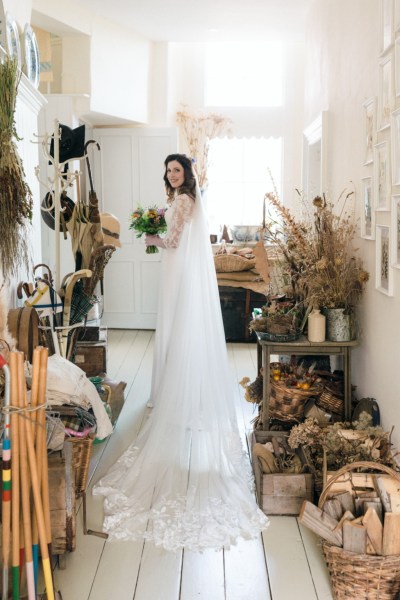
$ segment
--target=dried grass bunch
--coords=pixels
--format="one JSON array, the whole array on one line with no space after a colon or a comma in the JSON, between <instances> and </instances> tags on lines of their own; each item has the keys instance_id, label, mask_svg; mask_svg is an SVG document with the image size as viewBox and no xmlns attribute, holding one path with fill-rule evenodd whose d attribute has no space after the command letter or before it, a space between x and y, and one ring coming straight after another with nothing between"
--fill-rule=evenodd
<instances>
[{"instance_id":1,"label":"dried grass bunch","mask_svg":"<svg viewBox=\"0 0 400 600\"><path fill-rule=\"evenodd\" d=\"M320 425L314 418L308 418L302 423L292 428L288 439L289 446L295 450L301 445L310 463L310 467L317 477L322 478L324 457L325 453L327 470L335 471L348 464L358 461L369 461L381 463L397 470L398 468L392 451L391 432L386 432L379 426L372 426L372 417L366 412L362 412L358 420L351 424L347 422L339 422L326 426Z\"/></svg>"},{"instance_id":2,"label":"dried grass bunch","mask_svg":"<svg viewBox=\"0 0 400 600\"><path fill-rule=\"evenodd\" d=\"M230 133L231 119L214 112L206 113L200 112L196 113L188 110L185 106L182 110L177 112L177 121L181 127L190 155L194 163L199 182L200 188L206 188L208 181L207 176L207 172L209 164L209 141L220 136Z\"/></svg>"},{"instance_id":3,"label":"dried grass bunch","mask_svg":"<svg viewBox=\"0 0 400 600\"><path fill-rule=\"evenodd\" d=\"M19 139L16 131L14 118L19 80L19 73L16 59L5 57L0 64L0 208L0 256L2 272L5 279L17 273L18 267L24 265L29 271L29 255L27 243L28 237L25 230L32 217L32 193L26 181L23 166L17 150L16 143Z\"/></svg>"},{"instance_id":4,"label":"dried grass bunch","mask_svg":"<svg viewBox=\"0 0 400 600\"><path fill-rule=\"evenodd\" d=\"M327 202L325 197L316 196L313 201L313 217L307 221L297 222L288 209L284 207L276 193L269 193L265 196L281 218L281 223L274 223L274 228L267 228L269 239L280 248L290 277L294 296L301 298L307 306L317 308L341 308L350 309L356 305L369 278L369 273L363 269L362 260L354 255L356 251L353 246L356 228L353 217L342 210L341 214L335 214L333 204ZM352 194L347 194L346 200Z\"/></svg>"}]
</instances>

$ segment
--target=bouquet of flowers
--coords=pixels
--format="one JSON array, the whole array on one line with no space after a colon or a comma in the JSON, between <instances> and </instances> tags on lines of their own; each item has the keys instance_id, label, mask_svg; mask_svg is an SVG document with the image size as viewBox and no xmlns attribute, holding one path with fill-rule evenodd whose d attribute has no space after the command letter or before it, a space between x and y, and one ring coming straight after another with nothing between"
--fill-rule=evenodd
<instances>
[{"instance_id":1,"label":"bouquet of flowers","mask_svg":"<svg viewBox=\"0 0 400 600\"><path fill-rule=\"evenodd\" d=\"M144 209L139 205L131 215L131 221L129 229L134 229L137 233L136 237L139 238L144 234L150 234L154 235L167 232L167 224L165 218L165 209L154 206L147 209ZM151 254L160 252L156 246L152 245L146 248L146 253Z\"/></svg>"}]
</instances>

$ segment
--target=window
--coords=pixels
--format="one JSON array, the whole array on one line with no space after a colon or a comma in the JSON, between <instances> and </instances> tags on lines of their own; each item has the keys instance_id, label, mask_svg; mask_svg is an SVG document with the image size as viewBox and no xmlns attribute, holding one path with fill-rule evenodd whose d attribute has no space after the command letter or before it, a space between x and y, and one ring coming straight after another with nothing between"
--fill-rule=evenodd
<instances>
[{"instance_id":1,"label":"window","mask_svg":"<svg viewBox=\"0 0 400 600\"><path fill-rule=\"evenodd\" d=\"M263 213L263 199L266 192L273 190L270 171L279 194L281 186L282 144L282 138L217 138L210 141L208 177L207 204L210 226L210 233L219 233L221 225L258 225L262 223Z\"/></svg>"},{"instance_id":2,"label":"window","mask_svg":"<svg viewBox=\"0 0 400 600\"><path fill-rule=\"evenodd\" d=\"M205 70L205 106L211 106L272 107L281 106L283 102L283 47L281 43L272 42L270 43L209 43L206 47Z\"/></svg>"}]
</instances>

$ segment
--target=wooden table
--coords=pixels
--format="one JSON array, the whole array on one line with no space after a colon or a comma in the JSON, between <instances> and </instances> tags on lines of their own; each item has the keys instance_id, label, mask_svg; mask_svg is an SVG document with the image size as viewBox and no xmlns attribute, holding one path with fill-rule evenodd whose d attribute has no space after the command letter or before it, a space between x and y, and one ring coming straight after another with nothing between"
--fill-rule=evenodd
<instances>
[{"instance_id":1,"label":"wooden table","mask_svg":"<svg viewBox=\"0 0 400 600\"><path fill-rule=\"evenodd\" d=\"M269 365L271 355L318 355L339 356L343 356L344 388L344 418L349 421L351 417L351 349L359 345L357 340L352 341L334 342L327 341L320 343L314 343L309 341L306 336L301 336L298 340L290 342L278 342L265 340L262 333L257 333L257 360L258 374L263 365ZM269 430L269 413L270 381L269 370L266 369L263 379L263 399L261 417L262 430Z\"/></svg>"}]
</instances>

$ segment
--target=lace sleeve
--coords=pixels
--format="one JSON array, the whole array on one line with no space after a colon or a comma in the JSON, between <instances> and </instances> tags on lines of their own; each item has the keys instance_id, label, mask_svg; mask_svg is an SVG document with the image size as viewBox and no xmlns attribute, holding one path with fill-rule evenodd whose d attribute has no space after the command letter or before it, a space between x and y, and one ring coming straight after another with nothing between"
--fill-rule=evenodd
<instances>
[{"instance_id":1,"label":"lace sleeve","mask_svg":"<svg viewBox=\"0 0 400 600\"><path fill-rule=\"evenodd\" d=\"M194 206L194 200L186 194L183 194L176 197L175 201L174 210L171 223L168 230L167 234L163 239L163 248L177 248L179 245L181 236L185 225L191 218Z\"/></svg>"}]
</instances>

